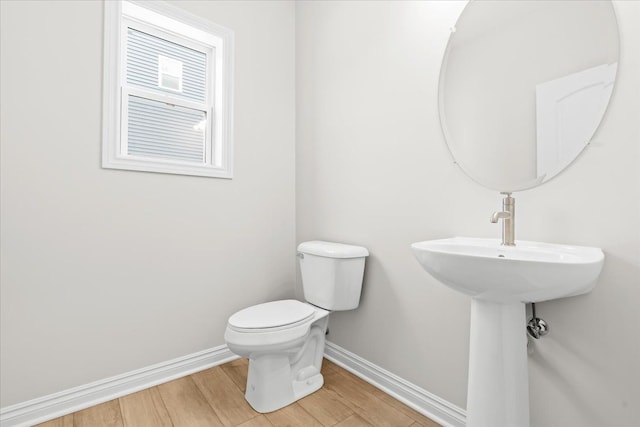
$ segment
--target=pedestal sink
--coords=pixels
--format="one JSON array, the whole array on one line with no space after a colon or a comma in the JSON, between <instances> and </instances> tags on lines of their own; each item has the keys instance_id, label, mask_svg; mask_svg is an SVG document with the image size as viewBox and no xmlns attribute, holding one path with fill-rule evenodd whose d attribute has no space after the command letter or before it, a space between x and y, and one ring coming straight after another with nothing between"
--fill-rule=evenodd
<instances>
[{"instance_id":1,"label":"pedestal sink","mask_svg":"<svg viewBox=\"0 0 640 427\"><path fill-rule=\"evenodd\" d=\"M500 240L456 237L447 239L419 242L411 245L413 252L424 269L435 278L449 287L472 297L467 414L467 427L528 427L529 423L528 380L525 323L525 303L542 301L588 293L594 288L604 261L604 253L598 248L518 241L516 246L501 246Z\"/></svg>"}]
</instances>

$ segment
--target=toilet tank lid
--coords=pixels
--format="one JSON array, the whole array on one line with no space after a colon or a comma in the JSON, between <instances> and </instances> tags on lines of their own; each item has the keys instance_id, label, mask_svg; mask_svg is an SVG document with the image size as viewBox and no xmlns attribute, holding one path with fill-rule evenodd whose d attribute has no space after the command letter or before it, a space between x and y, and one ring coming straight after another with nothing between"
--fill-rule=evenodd
<instances>
[{"instance_id":1,"label":"toilet tank lid","mask_svg":"<svg viewBox=\"0 0 640 427\"><path fill-rule=\"evenodd\" d=\"M324 257L333 258L354 258L365 257L369 255L369 253L367 249L363 247L338 243L322 241L310 241L301 243L297 248L298 252Z\"/></svg>"}]
</instances>

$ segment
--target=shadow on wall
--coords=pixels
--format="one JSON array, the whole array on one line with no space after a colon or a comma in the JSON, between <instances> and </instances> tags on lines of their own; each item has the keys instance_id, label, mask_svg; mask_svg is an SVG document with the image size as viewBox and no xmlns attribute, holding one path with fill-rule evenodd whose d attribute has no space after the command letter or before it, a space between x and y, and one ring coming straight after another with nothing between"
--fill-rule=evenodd
<instances>
[{"instance_id":1,"label":"shadow on wall","mask_svg":"<svg viewBox=\"0 0 640 427\"><path fill-rule=\"evenodd\" d=\"M333 327L329 340L357 354L366 354L370 353L370 347L379 343L372 344L365 334L353 334L353 331L367 331L374 330L391 339L385 342L385 347L396 348L397 343L393 340L399 335L393 332L397 330L402 319L398 317L394 318L389 317L387 313L402 313L403 309L397 294L401 289L394 287L380 259L372 252L366 261L363 285L359 308L353 310L331 313L329 327ZM374 358L370 361L384 367L388 364ZM373 300L374 295L378 299L383 298L383 303ZM349 324L349 332L340 326ZM372 287L375 287L375 293L372 292ZM369 351L362 351L368 347Z\"/></svg>"},{"instance_id":2,"label":"shadow on wall","mask_svg":"<svg viewBox=\"0 0 640 427\"><path fill-rule=\"evenodd\" d=\"M573 407L580 408L584 412L583 417L593 420L598 420L596 424L604 426L608 424L598 412L598 408L592 406L589 402L589 395L592 393L589 387L580 388L576 387L576 380L565 370L560 367L555 365L552 359L544 356L540 350L541 344L529 338L529 345L532 346L533 352L529 357L531 363L535 363L540 369L544 371L546 376L554 378L554 385L562 396L571 401ZM594 365L586 362L581 354L570 349L564 343L554 339L550 334L543 338L548 352L555 354L563 353L562 360L572 360L574 364L586 365L591 365L589 370L593 371Z\"/></svg>"},{"instance_id":3,"label":"shadow on wall","mask_svg":"<svg viewBox=\"0 0 640 427\"><path fill-rule=\"evenodd\" d=\"M618 341L637 338L636 324L617 324L614 330L610 329L613 321L609 314L623 310L618 302L634 300L633 292L640 284L640 279L615 283L614 277L627 277L640 278L640 267L608 252L599 283L591 294L539 303L537 313L550 322L551 333L540 340L529 339L530 351L530 376L551 384L557 397L568 401L573 408L580 408L582 418L593 425L612 425L608 414L613 410L626 412L636 410L625 397L633 394L633 390L625 390L616 386L614 372L617 365L633 364L633 356L616 351ZM610 356L603 359L600 353L593 353L587 343L598 340L603 347L611 349ZM593 405L594 396L600 401L600 405ZM628 374L638 377L638 370ZM576 317L577 312L584 314L582 318ZM582 325L577 330L576 323ZM575 367L568 371L567 366Z\"/></svg>"}]
</instances>

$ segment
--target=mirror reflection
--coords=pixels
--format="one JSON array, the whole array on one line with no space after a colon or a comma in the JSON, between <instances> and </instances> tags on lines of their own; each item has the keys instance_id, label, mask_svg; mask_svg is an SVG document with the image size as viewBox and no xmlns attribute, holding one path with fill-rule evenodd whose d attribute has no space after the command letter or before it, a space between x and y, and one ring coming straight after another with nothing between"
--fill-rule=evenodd
<instances>
[{"instance_id":1,"label":"mirror reflection","mask_svg":"<svg viewBox=\"0 0 640 427\"><path fill-rule=\"evenodd\" d=\"M610 1L501 1L477 0L469 3L462 13L450 37L441 72L439 97L441 122L447 143L456 161L469 176L484 186L501 191L517 191L540 185L558 174L574 160L591 140L604 115L612 93L618 63L618 34L615 14Z\"/></svg>"}]
</instances>

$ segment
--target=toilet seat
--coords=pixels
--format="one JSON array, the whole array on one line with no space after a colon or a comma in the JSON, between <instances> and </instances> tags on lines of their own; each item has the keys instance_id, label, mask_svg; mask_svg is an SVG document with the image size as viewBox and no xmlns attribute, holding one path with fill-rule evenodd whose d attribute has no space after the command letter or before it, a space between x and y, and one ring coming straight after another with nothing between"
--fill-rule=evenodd
<instances>
[{"instance_id":1,"label":"toilet seat","mask_svg":"<svg viewBox=\"0 0 640 427\"><path fill-rule=\"evenodd\" d=\"M309 334L311 324L327 316L329 311L295 300L282 300L251 306L236 313L229 318L225 334L225 340L230 348L240 351L252 349L264 351L275 346L290 345L299 340L303 340Z\"/></svg>"},{"instance_id":2,"label":"toilet seat","mask_svg":"<svg viewBox=\"0 0 640 427\"><path fill-rule=\"evenodd\" d=\"M230 317L228 321L229 328L239 332L273 332L279 330L293 328L306 322L313 317L316 311L313 306L301 302L296 300L281 300L255 305L244 309L237 312Z\"/></svg>"}]
</instances>

